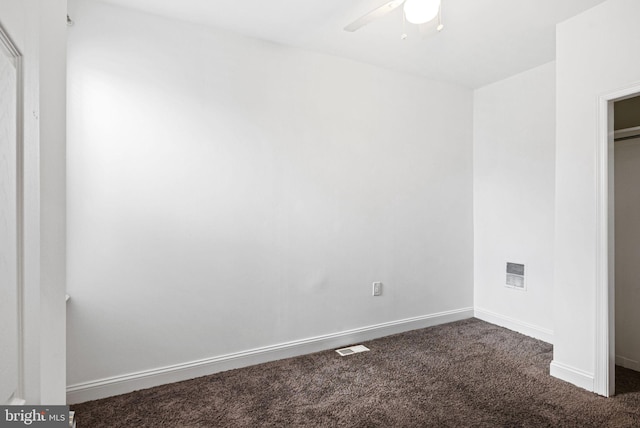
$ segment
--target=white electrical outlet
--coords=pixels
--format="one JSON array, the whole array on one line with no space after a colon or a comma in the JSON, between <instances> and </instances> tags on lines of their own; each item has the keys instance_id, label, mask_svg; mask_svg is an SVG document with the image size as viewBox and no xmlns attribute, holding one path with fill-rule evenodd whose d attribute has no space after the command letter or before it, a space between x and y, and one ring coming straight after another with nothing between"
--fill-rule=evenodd
<instances>
[{"instance_id":1,"label":"white electrical outlet","mask_svg":"<svg viewBox=\"0 0 640 428\"><path fill-rule=\"evenodd\" d=\"M381 296L382 294L382 283L380 282L374 282L373 285L373 296Z\"/></svg>"}]
</instances>

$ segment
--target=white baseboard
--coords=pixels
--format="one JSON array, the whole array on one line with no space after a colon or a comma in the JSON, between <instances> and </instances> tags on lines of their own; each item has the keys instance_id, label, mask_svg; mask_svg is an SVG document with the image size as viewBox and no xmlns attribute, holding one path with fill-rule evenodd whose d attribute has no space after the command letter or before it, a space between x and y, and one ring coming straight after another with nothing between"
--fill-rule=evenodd
<instances>
[{"instance_id":1,"label":"white baseboard","mask_svg":"<svg viewBox=\"0 0 640 428\"><path fill-rule=\"evenodd\" d=\"M616 355L616 365L617 365L636 371L640 371L640 364L638 361L634 360L618 355Z\"/></svg>"},{"instance_id":2,"label":"white baseboard","mask_svg":"<svg viewBox=\"0 0 640 428\"><path fill-rule=\"evenodd\" d=\"M553 330L544 328L509 317L484 309L476 307L474 310L475 317L482 320L520 333L543 341L548 343L553 344L553 340L554 334Z\"/></svg>"},{"instance_id":3,"label":"white baseboard","mask_svg":"<svg viewBox=\"0 0 640 428\"><path fill-rule=\"evenodd\" d=\"M565 381L592 392L594 391L594 375L584 371L564 364L554 360L550 365L550 375L557 378Z\"/></svg>"},{"instance_id":4,"label":"white baseboard","mask_svg":"<svg viewBox=\"0 0 640 428\"><path fill-rule=\"evenodd\" d=\"M143 371L75 384L67 387L67 402L71 404L113 396L164 384L186 380L219 372L277 360L345 346L390 335L446 323L471 318L474 314L472 307L449 311L374 325L306 339L298 340L250 350Z\"/></svg>"}]
</instances>

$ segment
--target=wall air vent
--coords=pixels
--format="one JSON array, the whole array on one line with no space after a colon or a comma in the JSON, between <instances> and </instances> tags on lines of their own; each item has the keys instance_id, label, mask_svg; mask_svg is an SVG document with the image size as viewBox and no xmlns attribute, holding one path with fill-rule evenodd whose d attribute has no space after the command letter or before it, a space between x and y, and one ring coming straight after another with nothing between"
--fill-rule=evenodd
<instances>
[{"instance_id":1,"label":"wall air vent","mask_svg":"<svg viewBox=\"0 0 640 428\"><path fill-rule=\"evenodd\" d=\"M512 288L524 290L525 288L524 264L520 264L507 262L506 267L506 286Z\"/></svg>"},{"instance_id":2,"label":"wall air vent","mask_svg":"<svg viewBox=\"0 0 640 428\"><path fill-rule=\"evenodd\" d=\"M336 350L337 353L342 356L352 355L352 354L364 352L368 351L370 350L366 347L362 345L355 345L357 346L353 346Z\"/></svg>"}]
</instances>

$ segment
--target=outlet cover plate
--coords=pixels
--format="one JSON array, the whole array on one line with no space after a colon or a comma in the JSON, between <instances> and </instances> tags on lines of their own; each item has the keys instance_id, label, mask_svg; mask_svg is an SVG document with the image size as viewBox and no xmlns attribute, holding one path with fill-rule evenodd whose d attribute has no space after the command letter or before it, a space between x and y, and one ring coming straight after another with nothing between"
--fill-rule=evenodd
<instances>
[{"instance_id":1,"label":"outlet cover plate","mask_svg":"<svg viewBox=\"0 0 640 428\"><path fill-rule=\"evenodd\" d=\"M382 283L380 282L374 282L373 285L373 296L381 296L382 294Z\"/></svg>"}]
</instances>

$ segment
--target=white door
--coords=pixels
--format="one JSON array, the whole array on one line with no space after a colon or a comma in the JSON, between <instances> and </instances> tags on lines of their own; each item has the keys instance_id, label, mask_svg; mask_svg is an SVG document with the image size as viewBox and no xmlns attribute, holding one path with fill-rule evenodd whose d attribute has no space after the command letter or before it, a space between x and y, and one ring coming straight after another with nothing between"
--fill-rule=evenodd
<instances>
[{"instance_id":1,"label":"white door","mask_svg":"<svg viewBox=\"0 0 640 428\"><path fill-rule=\"evenodd\" d=\"M18 143L17 123L18 101L17 91L18 85L18 72L17 59L4 35L0 34L4 41L0 39L0 404L9 403L17 394L19 378L18 294L18 178L17 174L18 156Z\"/></svg>"}]
</instances>

